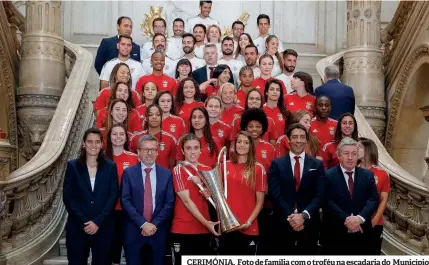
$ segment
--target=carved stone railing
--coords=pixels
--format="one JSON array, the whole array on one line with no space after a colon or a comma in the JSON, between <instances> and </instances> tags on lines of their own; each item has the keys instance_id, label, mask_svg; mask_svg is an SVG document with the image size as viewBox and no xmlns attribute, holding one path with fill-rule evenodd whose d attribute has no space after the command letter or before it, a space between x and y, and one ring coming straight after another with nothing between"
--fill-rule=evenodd
<instances>
[{"instance_id":1,"label":"carved stone railing","mask_svg":"<svg viewBox=\"0 0 429 265\"><path fill-rule=\"evenodd\" d=\"M1 225L0 236L1 247L7 260L7 264L19 265L30 264L40 261L43 257L57 242L63 230L65 223L66 213L62 200L62 185L67 161L76 158L80 150L82 137L85 129L91 126L93 122L92 105L88 98L88 89L87 80L92 64L92 55L87 51L69 42L65 42L65 58L67 83L40 149L34 157L22 167L11 173L6 180L0 182L0 203L2 193L6 195L3 205L4 209L3 214L0 218Z\"/></svg>"},{"instance_id":2,"label":"carved stone railing","mask_svg":"<svg viewBox=\"0 0 429 265\"><path fill-rule=\"evenodd\" d=\"M394 254L425 255L429 255L429 185L424 183L401 167L393 160L356 105L355 112L355 116L358 124L359 136L366 137L373 140L376 144L378 148L379 158L379 166L388 172L391 182L391 191L384 215L385 219L384 232L383 252L390 255ZM321 77L323 77L325 67L330 64L339 64L345 52L340 52L319 61L316 65L317 70Z\"/></svg>"}]
</instances>

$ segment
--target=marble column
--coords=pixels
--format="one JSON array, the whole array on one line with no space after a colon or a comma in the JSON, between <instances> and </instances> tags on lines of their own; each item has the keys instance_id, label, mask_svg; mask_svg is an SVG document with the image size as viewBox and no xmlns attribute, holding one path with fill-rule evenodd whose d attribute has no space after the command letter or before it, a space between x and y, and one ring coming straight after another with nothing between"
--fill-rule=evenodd
<instances>
[{"instance_id":1,"label":"marble column","mask_svg":"<svg viewBox=\"0 0 429 265\"><path fill-rule=\"evenodd\" d=\"M22 38L20 70L19 75L19 86L17 94L18 126L21 146L20 153L24 158L29 159L36 153L42 142L63 91L65 84L64 41L61 36L61 1L28 1L26 4L26 18L25 33Z\"/></svg>"},{"instance_id":2,"label":"marble column","mask_svg":"<svg viewBox=\"0 0 429 265\"><path fill-rule=\"evenodd\" d=\"M385 132L386 120L386 103L385 98L384 75L382 71L382 58L383 54L381 49L380 26L381 1L367 1L349 0L347 3L347 50L344 56L344 67L343 82L351 86L354 90L357 105L378 137L383 141Z\"/></svg>"}]
</instances>

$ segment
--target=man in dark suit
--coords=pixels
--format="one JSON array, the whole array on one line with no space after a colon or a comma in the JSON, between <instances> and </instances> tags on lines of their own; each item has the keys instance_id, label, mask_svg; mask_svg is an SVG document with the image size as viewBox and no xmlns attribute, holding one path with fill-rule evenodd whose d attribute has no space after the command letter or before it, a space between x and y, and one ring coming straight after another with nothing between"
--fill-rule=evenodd
<instances>
[{"instance_id":1,"label":"man in dark suit","mask_svg":"<svg viewBox=\"0 0 429 265\"><path fill-rule=\"evenodd\" d=\"M357 167L358 153L358 143L351 138L346 137L342 139L338 147L337 154L341 164L328 170L326 174L326 181L325 192L327 201L323 208L323 253L329 255L361 255L368 254L365 247L365 241L366 235L371 228L371 217L378 207L379 198L375 182L373 173L366 169Z\"/></svg>"},{"instance_id":2,"label":"man in dark suit","mask_svg":"<svg viewBox=\"0 0 429 265\"><path fill-rule=\"evenodd\" d=\"M284 156L272 161L268 176L268 190L270 199L274 205L274 212L278 220L277 234L272 236L277 238L276 242L278 253L273 253L279 255L317 255L317 245L320 222L319 210L323 200L325 174L322 161L305 154L305 149L309 136L307 130L301 124L295 123L290 126L287 133L290 143L290 152Z\"/></svg>"},{"instance_id":3,"label":"man in dark suit","mask_svg":"<svg viewBox=\"0 0 429 265\"><path fill-rule=\"evenodd\" d=\"M330 117L336 120L338 120L341 115L348 112L354 114L355 106L355 98L353 90L351 87L344 84L339 81L340 75L338 66L334 65L330 65L325 68L324 84L315 89L315 96L318 97L324 95L329 97L332 105L331 110Z\"/></svg>"},{"instance_id":4,"label":"man in dark suit","mask_svg":"<svg viewBox=\"0 0 429 265\"><path fill-rule=\"evenodd\" d=\"M123 240L127 264L139 265L143 264L143 258L145 264L160 265L164 264L164 259L167 236L169 232L169 221L173 211L175 197L173 188L171 171L156 164L155 163L158 152L158 147L159 143L155 137L150 135L146 135L139 138L138 153L141 163L126 169L123 174L121 202L124 213ZM150 263L146 261L147 257L142 257L143 249L149 249L151 259Z\"/></svg>"},{"instance_id":5,"label":"man in dark suit","mask_svg":"<svg viewBox=\"0 0 429 265\"><path fill-rule=\"evenodd\" d=\"M133 26L131 18L122 16L117 19L117 27L118 35L108 38L103 38L99 47L97 53L95 60L94 66L99 76L103 67L106 62L117 57L118 55L117 42L118 44L118 36L123 35L127 36L131 36L132 30L132 26ZM140 52L140 46L133 42L132 45L132 50L129 57L141 63Z\"/></svg>"},{"instance_id":6,"label":"man in dark suit","mask_svg":"<svg viewBox=\"0 0 429 265\"><path fill-rule=\"evenodd\" d=\"M78 265L87 264L90 248L92 253L92 264L97 265L105 265L110 263L110 256L105 254L111 250L113 241L114 221L114 209L119 193L117 171L116 163L104 159L101 151L102 145L102 133L97 129L91 128L86 131L84 135L83 147L79 159L69 161L66 170L63 189L63 201L68 213L66 228L66 241L68 264L73 265Z\"/></svg>"}]
</instances>

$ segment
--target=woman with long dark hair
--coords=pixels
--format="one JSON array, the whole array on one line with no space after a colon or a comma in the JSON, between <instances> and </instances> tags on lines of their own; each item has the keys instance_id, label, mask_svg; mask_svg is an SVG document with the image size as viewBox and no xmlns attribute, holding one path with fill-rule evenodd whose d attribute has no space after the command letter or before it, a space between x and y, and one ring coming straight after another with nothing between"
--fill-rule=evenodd
<instances>
[{"instance_id":1,"label":"woman with long dark hair","mask_svg":"<svg viewBox=\"0 0 429 265\"><path fill-rule=\"evenodd\" d=\"M176 69L175 77L176 81L176 87L179 87L181 81L185 79L186 78L192 77L192 64L189 60L184 58L185 59L181 59L177 62ZM176 95L177 91L176 91L171 92Z\"/></svg>"},{"instance_id":2,"label":"woman with long dark hair","mask_svg":"<svg viewBox=\"0 0 429 265\"><path fill-rule=\"evenodd\" d=\"M267 192L267 178L266 171L262 165L256 161L256 148L254 142L254 138L247 132L238 132L234 145L234 150L231 156L231 160L226 163L226 170L228 173L226 177L227 183L227 202L235 216L242 225L233 232L227 233L220 237L220 254L225 255L256 255L259 230L257 217L262 209L264 202L265 192Z\"/></svg>"},{"instance_id":3,"label":"woman with long dark hair","mask_svg":"<svg viewBox=\"0 0 429 265\"><path fill-rule=\"evenodd\" d=\"M229 82L230 79L232 75L232 72L229 66L225 64L220 64L214 68L213 74L212 78L207 81L202 83L199 87L201 92L207 96L217 96L219 92L219 88L223 85Z\"/></svg>"},{"instance_id":4,"label":"woman with long dark hair","mask_svg":"<svg viewBox=\"0 0 429 265\"><path fill-rule=\"evenodd\" d=\"M237 49L234 57L235 59L240 61L244 63L243 64L245 63L244 54L245 47L250 44L254 45L252 38L249 33L242 33L239 37Z\"/></svg>"},{"instance_id":5,"label":"woman with long dark hair","mask_svg":"<svg viewBox=\"0 0 429 265\"><path fill-rule=\"evenodd\" d=\"M128 151L129 140L129 136L124 125L120 124L114 124L107 134L107 139L106 158L114 161L117 167L118 181L119 188L121 184L123 171L128 167L132 166L138 163L139 159L138 155ZM111 249L112 261L112 265L119 265L121 260L122 247L121 238L122 225L123 213L119 198L115 207L115 229L113 232L114 237L112 251Z\"/></svg>"},{"instance_id":6,"label":"woman with long dark hair","mask_svg":"<svg viewBox=\"0 0 429 265\"><path fill-rule=\"evenodd\" d=\"M175 137L168 133L162 130L162 110L158 105L152 104L146 110L145 127L144 131L137 132L131 137L130 142L130 150L133 152L137 152L138 145L138 141L140 137L148 134L153 136L158 139L159 146L158 157L157 155L156 163L166 168L171 169L175 166L176 149L177 141Z\"/></svg>"},{"instance_id":7,"label":"woman with long dark hair","mask_svg":"<svg viewBox=\"0 0 429 265\"><path fill-rule=\"evenodd\" d=\"M331 142L324 145L321 152L321 157L323 158L324 168L328 169L335 166L339 164L339 160L337 154L337 148L340 142L344 137L348 137L352 138L358 142L358 129L356 120L354 116L350 113L345 113L339 117L335 135L335 140Z\"/></svg>"},{"instance_id":8,"label":"woman with long dark hair","mask_svg":"<svg viewBox=\"0 0 429 265\"><path fill-rule=\"evenodd\" d=\"M315 98L313 94L313 81L312 77L308 73L302 72L296 72L293 76L291 83L292 88L295 92L285 95L285 107L288 108L291 113L293 113L298 110L305 110L309 112L313 118L314 115Z\"/></svg>"},{"instance_id":9,"label":"woman with long dark hair","mask_svg":"<svg viewBox=\"0 0 429 265\"><path fill-rule=\"evenodd\" d=\"M362 137L359 141L358 158L360 162L359 166L373 171L378 193L380 198L377 210L373 215L371 219L372 228L369 233L369 238L367 242L368 254L371 255L380 255L381 251L383 226L384 223L383 218L383 214L386 207L390 190L390 179L388 173L379 167L378 166L378 149L375 143L370 139Z\"/></svg>"},{"instance_id":10,"label":"woman with long dark hair","mask_svg":"<svg viewBox=\"0 0 429 265\"><path fill-rule=\"evenodd\" d=\"M186 132L187 134L187 129L184 120L175 114L174 98L172 93L168 91L160 91L155 98L154 103L161 107L162 113L162 130L171 134L177 139L181 138Z\"/></svg>"},{"instance_id":11,"label":"woman with long dark hair","mask_svg":"<svg viewBox=\"0 0 429 265\"><path fill-rule=\"evenodd\" d=\"M111 259L110 255L105 255L111 251L113 240L112 232L115 228L114 209L118 199L119 192L117 170L115 163L104 158L102 148L103 137L99 129L91 128L84 133L81 152L79 158L68 162L64 179L63 194L63 201L68 213L67 222L65 229L66 233L66 242L68 263L72 265L78 265L87 264L90 249L92 253L92 264L102 265L111 264Z\"/></svg>"},{"instance_id":12,"label":"woman with long dark hair","mask_svg":"<svg viewBox=\"0 0 429 265\"><path fill-rule=\"evenodd\" d=\"M173 219L171 229L172 254L175 259L175 264L181 264L181 255L208 255L212 253L210 243L212 238L212 234L218 235L214 226L220 222L211 222L208 203L196 184L201 182L198 177L198 174L193 167L179 164L173 168L173 183L176 194ZM190 133L183 136L180 147L184 157L184 161L189 163L199 170L208 171L210 168L198 162L201 154L202 148L200 140L195 134Z\"/></svg>"},{"instance_id":13,"label":"woman with long dark hair","mask_svg":"<svg viewBox=\"0 0 429 265\"><path fill-rule=\"evenodd\" d=\"M213 136L211 132L210 127L209 116L207 111L202 105L191 110L189 124L190 122L190 128L189 132L194 134L200 139L201 145L201 155L198 162L211 168L215 167L217 163L217 156L221 148L220 147L219 139ZM182 153L177 152L176 156L176 160L183 161L184 157ZM180 138L178 148L179 149L181 145L182 140Z\"/></svg>"},{"instance_id":14,"label":"woman with long dark hair","mask_svg":"<svg viewBox=\"0 0 429 265\"><path fill-rule=\"evenodd\" d=\"M201 101L201 95L198 84L196 82L193 78L186 78L182 80L178 89L175 99L175 113L184 120L185 123L188 129L189 127L189 121L190 113L194 107L205 106Z\"/></svg>"},{"instance_id":15,"label":"woman with long dark hair","mask_svg":"<svg viewBox=\"0 0 429 265\"><path fill-rule=\"evenodd\" d=\"M267 116L274 120L277 129L282 129L285 135L287 131L287 122L291 113L285 108L284 103L283 92L281 88L281 84L278 80L274 79L268 81L265 86L264 96L266 104L265 102L263 109Z\"/></svg>"}]
</instances>

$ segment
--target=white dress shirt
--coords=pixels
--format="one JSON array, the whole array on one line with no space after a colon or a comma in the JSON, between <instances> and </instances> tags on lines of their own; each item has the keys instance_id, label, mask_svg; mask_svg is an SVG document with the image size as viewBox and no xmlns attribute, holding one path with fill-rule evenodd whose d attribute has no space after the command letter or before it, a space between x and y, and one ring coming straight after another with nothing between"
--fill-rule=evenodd
<instances>
[{"instance_id":1,"label":"white dress shirt","mask_svg":"<svg viewBox=\"0 0 429 265\"><path fill-rule=\"evenodd\" d=\"M295 172L294 171L294 170L296 162L295 156L299 156L300 170L300 181L302 178L304 166L305 155L305 151L298 155L297 155L291 152L289 152L289 156L290 156L292 171L294 177ZM302 211L305 212L308 214L310 220L311 217L308 211L306 210ZM296 211L295 213L297 213Z\"/></svg>"},{"instance_id":2,"label":"white dress shirt","mask_svg":"<svg viewBox=\"0 0 429 265\"><path fill-rule=\"evenodd\" d=\"M214 24L219 25L219 22L216 20L210 17L210 16L206 18L201 18L200 15L196 15L198 16L189 19L186 24L186 32L193 34L193 29L196 24L202 24L206 26L207 29L209 26Z\"/></svg>"},{"instance_id":3,"label":"white dress shirt","mask_svg":"<svg viewBox=\"0 0 429 265\"><path fill-rule=\"evenodd\" d=\"M144 191L146 174L145 170L146 168L150 168L152 169L150 172L150 178L151 184L152 196L153 212L154 212L156 204L155 198L156 196L156 186L157 182L156 173L156 168L155 163L151 165L153 166L148 167L142 162L141 163L142 172L143 184L143 189Z\"/></svg>"},{"instance_id":4,"label":"white dress shirt","mask_svg":"<svg viewBox=\"0 0 429 265\"><path fill-rule=\"evenodd\" d=\"M145 72L141 63L133 59L129 58L129 59L125 61L121 61L117 58L115 58L105 63L100 74L100 80L106 81L110 81L110 75L115 65L119 64L121 62L125 63L129 66L132 80L132 85L131 90L135 91L135 87L137 83L141 76L142 76L146 73Z\"/></svg>"},{"instance_id":5,"label":"white dress shirt","mask_svg":"<svg viewBox=\"0 0 429 265\"><path fill-rule=\"evenodd\" d=\"M93 177L90 176L90 182L92 191L94 191L95 183L96 176L95 178L95 176Z\"/></svg>"},{"instance_id":6,"label":"white dress shirt","mask_svg":"<svg viewBox=\"0 0 429 265\"><path fill-rule=\"evenodd\" d=\"M228 65L231 69L234 78L234 82L237 84L239 80L239 72L243 64L242 62L235 59L227 60L222 59L218 61L218 64L224 64Z\"/></svg>"},{"instance_id":7,"label":"white dress shirt","mask_svg":"<svg viewBox=\"0 0 429 265\"><path fill-rule=\"evenodd\" d=\"M268 35L264 37L259 36L255 39L253 41L255 45L258 49L258 53L262 55L263 54L265 53L266 49L266 43L265 45L266 38L270 35ZM283 45L281 40L279 39L278 38L279 42L278 51L279 53L284 51Z\"/></svg>"},{"instance_id":8,"label":"white dress shirt","mask_svg":"<svg viewBox=\"0 0 429 265\"><path fill-rule=\"evenodd\" d=\"M340 165L341 169L343 173L348 190L350 189L349 186L348 179L349 181L349 175L345 172L350 172L350 171L344 168ZM351 169L352 175L353 183L355 183L354 178L355 180L355 167L352 171ZM363 224L365 221L365 220L362 216L358 215L357 216L361 218ZM353 217L353 212L352 215Z\"/></svg>"},{"instance_id":9,"label":"white dress shirt","mask_svg":"<svg viewBox=\"0 0 429 265\"><path fill-rule=\"evenodd\" d=\"M171 59L176 60L184 56L184 54L182 44L182 37L172 37L167 39L168 46L167 49L167 54Z\"/></svg>"}]
</instances>

